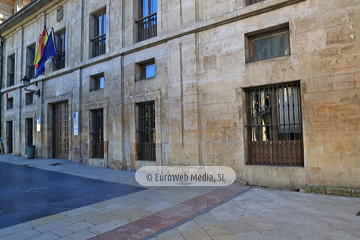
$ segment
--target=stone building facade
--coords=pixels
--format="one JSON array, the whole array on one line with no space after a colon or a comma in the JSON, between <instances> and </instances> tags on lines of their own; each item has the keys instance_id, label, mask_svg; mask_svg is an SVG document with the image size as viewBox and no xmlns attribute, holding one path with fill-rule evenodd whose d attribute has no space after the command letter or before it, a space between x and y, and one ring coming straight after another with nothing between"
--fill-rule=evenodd
<instances>
[{"instance_id":1,"label":"stone building facade","mask_svg":"<svg viewBox=\"0 0 360 240\"><path fill-rule=\"evenodd\" d=\"M36 0L0 26L2 46L1 126L6 152L25 156L29 144L36 145L36 157L63 158L80 163L118 169L135 170L144 165L222 165L232 167L240 178L252 184L288 188L300 188L307 186L359 187L360 179L360 46L358 35L360 27L360 2L356 0L225 0L182 0L178 1L150 0L130 1ZM19 82L25 75L32 78L31 61L36 41L44 26L54 29L58 54L55 61L47 61L45 74L31 81L31 88L40 89L40 96L26 92Z\"/></svg>"}]
</instances>

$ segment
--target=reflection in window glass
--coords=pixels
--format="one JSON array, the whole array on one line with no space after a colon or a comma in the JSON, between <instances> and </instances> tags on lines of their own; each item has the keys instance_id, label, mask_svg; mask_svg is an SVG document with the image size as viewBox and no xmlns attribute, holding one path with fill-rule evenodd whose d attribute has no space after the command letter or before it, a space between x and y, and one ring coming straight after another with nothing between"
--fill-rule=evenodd
<instances>
[{"instance_id":1,"label":"reflection in window glass","mask_svg":"<svg viewBox=\"0 0 360 240\"><path fill-rule=\"evenodd\" d=\"M103 89L104 87L104 77L100 77L98 80L98 89Z\"/></svg>"},{"instance_id":2,"label":"reflection in window glass","mask_svg":"<svg viewBox=\"0 0 360 240\"><path fill-rule=\"evenodd\" d=\"M252 57L252 61L257 61L269 59L287 55L289 55L289 42L288 31L278 33L258 38L254 38L252 41L252 50L253 55Z\"/></svg>"},{"instance_id":3,"label":"reflection in window glass","mask_svg":"<svg viewBox=\"0 0 360 240\"><path fill-rule=\"evenodd\" d=\"M150 64L152 65L145 66L145 78L148 78L155 77L155 64Z\"/></svg>"}]
</instances>

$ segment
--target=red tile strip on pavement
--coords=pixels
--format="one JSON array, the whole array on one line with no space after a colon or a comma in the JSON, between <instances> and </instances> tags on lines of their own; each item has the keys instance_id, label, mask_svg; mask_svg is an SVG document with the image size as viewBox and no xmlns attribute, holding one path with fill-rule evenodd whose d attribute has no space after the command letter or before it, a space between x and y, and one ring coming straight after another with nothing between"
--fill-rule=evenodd
<instances>
[{"instance_id":1,"label":"red tile strip on pavement","mask_svg":"<svg viewBox=\"0 0 360 240\"><path fill-rule=\"evenodd\" d=\"M171 226L213 206L222 202L234 196L246 191L249 187L237 185L231 185L229 186L223 187L206 194L201 195L163 210L139 220L132 222L120 227L99 235L90 239L91 240L138 240Z\"/></svg>"}]
</instances>

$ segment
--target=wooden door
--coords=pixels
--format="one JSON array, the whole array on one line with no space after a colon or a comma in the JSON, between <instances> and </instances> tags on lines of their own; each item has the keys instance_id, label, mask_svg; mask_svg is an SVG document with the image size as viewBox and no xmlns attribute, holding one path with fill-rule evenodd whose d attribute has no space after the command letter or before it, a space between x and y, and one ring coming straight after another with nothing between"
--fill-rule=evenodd
<instances>
[{"instance_id":1,"label":"wooden door","mask_svg":"<svg viewBox=\"0 0 360 240\"><path fill-rule=\"evenodd\" d=\"M69 112L68 103L62 103L58 104L55 104L53 108L53 147L54 145L53 154L54 152L53 157L56 158L68 159L69 157Z\"/></svg>"}]
</instances>

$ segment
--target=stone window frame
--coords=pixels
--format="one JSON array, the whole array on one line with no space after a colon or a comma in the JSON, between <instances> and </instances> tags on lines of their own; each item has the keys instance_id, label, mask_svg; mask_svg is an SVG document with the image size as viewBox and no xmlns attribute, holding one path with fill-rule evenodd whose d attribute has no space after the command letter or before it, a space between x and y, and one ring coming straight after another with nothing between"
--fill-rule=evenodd
<instances>
[{"instance_id":1,"label":"stone window frame","mask_svg":"<svg viewBox=\"0 0 360 240\"><path fill-rule=\"evenodd\" d=\"M162 124L161 113L162 97L161 92L151 92L153 93L142 94L129 97L129 104L132 104L132 112L130 121L131 131L131 137L130 142L132 142L130 152L131 152L130 161L130 165L133 170L137 169L139 163L142 164L147 164L151 166L159 166L163 165L162 146L162 127L161 129ZM137 127L138 125L138 107L136 103L149 102L154 100L155 104L155 112L156 120L155 118L156 139L155 146L156 157L156 161L145 161L147 160L138 161L136 145L138 141Z\"/></svg>"},{"instance_id":2,"label":"stone window frame","mask_svg":"<svg viewBox=\"0 0 360 240\"><path fill-rule=\"evenodd\" d=\"M89 161L94 162L101 163L103 167L109 167L108 156L108 149L109 145L108 140L109 136L108 135L108 124L106 124L108 121L109 115L108 117L109 109L109 104L108 100L104 100L106 101L101 101L89 103L85 104L85 107L83 112L85 113L84 119L88 119L88 123L86 124L90 124L90 120L89 122L91 111L98 109L102 109L103 111L103 123L104 123L103 127L104 155L102 159L96 158L92 158L90 154L91 150L92 152L92 146L90 142L88 146L89 160ZM87 132L88 136L90 136L90 127L89 125ZM101 160L100 162L98 161Z\"/></svg>"},{"instance_id":3,"label":"stone window frame","mask_svg":"<svg viewBox=\"0 0 360 240\"><path fill-rule=\"evenodd\" d=\"M136 106L137 112L135 113L137 116L136 122L137 120L137 145L138 161L156 161L156 120L155 101L148 101L144 102L136 102L137 108ZM140 140L145 138L150 136L150 140L147 142ZM140 121L140 115L144 115L144 121ZM145 157L139 157L141 151ZM154 146L150 146L152 147L146 146L150 144ZM145 123L145 122L148 122L147 127Z\"/></svg>"},{"instance_id":4,"label":"stone window frame","mask_svg":"<svg viewBox=\"0 0 360 240\"><path fill-rule=\"evenodd\" d=\"M106 47L108 39L106 38L107 36L107 31L108 25L107 21L108 19L107 12L107 8L108 7L104 6L90 14L90 56L91 58L96 57L102 55L106 53ZM102 23L103 23L102 29L103 33L98 33L99 27L97 23L97 18L99 18L100 17L105 18ZM96 42L102 44L96 45ZM100 47L96 48L95 46L101 46L101 49Z\"/></svg>"},{"instance_id":5,"label":"stone window frame","mask_svg":"<svg viewBox=\"0 0 360 240\"><path fill-rule=\"evenodd\" d=\"M93 158L104 159L104 109L102 108L99 108L95 109L90 109L89 117L90 143L89 145L91 145L89 148L89 158ZM99 129L97 124L94 124L94 117L99 113L101 113L102 120L101 123L101 128L100 133L96 131ZM94 135L101 135L100 139L103 139L102 143L96 141L94 137ZM99 144L101 144L102 148L99 152L95 151L94 146Z\"/></svg>"},{"instance_id":6,"label":"stone window frame","mask_svg":"<svg viewBox=\"0 0 360 240\"><path fill-rule=\"evenodd\" d=\"M15 62L16 60L15 53L8 55L7 60L7 87L13 86L15 83L15 67L16 63Z\"/></svg>"},{"instance_id":7,"label":"stone window frame","mask_svg":"<svg viewBox=\"0 0 360 240\"><path fill-rule=\"evenodd\" d=\"M244 143L247 166L300 167L304 167L305 162L304 157L304 135L303 128L304 121L303 109L301 85L300 81L285 82L263 85L247 87L242 88L244 95L243 101L244 115ZM262 92L264 93L258 100L260 108L254 116L253 93ZM262 163L255 161L256 157L250 157L261 154L262 156L269 155L267 159ZM261 107L261 103L266 106L265 93L269 93L269 101L268 105L270 110L268 112L266 107ZM283 152L281 146L296 153L292 153L287 156L288 150L282 157ZM260 151L259 154L250 154L252 149ZM282 158L279 160L275 159L279 153ZM286 101L290 107L286 112ZM291 102L298 106L295 109ZM277 95L279 90L283 95ZM261 117L260 123L254 118L258 119ZM288 100L285 99L285 91ZM266 113L269 117L266 121ZM272 152L272 157L268 154ZM280 103L282 98L283 105ZM260 138L255 136L259 134ZM268 149L269 145L272 151ZM291 112L291 105L293 108ZM260 131L255 130L260 129Z\"/></svg>"},{"instance_id":8,"label":"stone window frame","mask_svg":"<svg viewBox=\"0 0 360 240\"><path fill-rule=\"evenodd\" d=\"M156 63L155 58L151 58L144 61L138 62L135 65L135 81L139 81L143 80L152 79L156 77ZM151 65L154 65L154 75L150 77L146 77L146 67Z\"/></svg>"},{"instance_id":9,"label":"stone window frame","mask_svg":"<svg viewBox=\"0 0 360 240\"><path fill-rule=\"evenodd\" d=\"M9 98L8 97L6 103L8 104L6 106L7 110L13 109L14 107L14 98L12 97Z\"/></svg>"},{"instance_id":10,"label":"stone window frame","mask_svg":"<svg viewBox=\"0 0 360 240\"><path fill-rule=\"evenodd\" d=\"M67 43L67 39L66 28L63 28L55 32L54 37L55 44L56 50L56 54L55 58L54 56L55 62L53 62L53 70L56 71L62 69L66 67L66 55Z\"/></svg>"},{"instance_id":11,"label":"stone window frame","mask_svg":"<svg viewBox=\"0 0 360 240\"><path fill-rule=\"evenodd\" d=\"M34 94L32 93L26 93L25 96L25 105L30 105L34 103Z\"/></svg>"},{"instance_id":12,"label":"stone window frame","mask_svg":"<svg viewBox=\"0 0 360 240\"><path fill-rule=\"evenodd\" d=\"M245 43L245 61L246 63L250 63L262 61L265 61L278 58L287 57L291 55L291 39L290 37L291 33L289 25L289 21L285 23L274 26L262 29L252 32L247 33L244 35ZM287 32L288 34L288 54L283 55L281 56L260 60L253 60L253 46L252 41L258 39L263 38L276 34L281 33L283 32Z\"/></svg>"},{"instance_id":13,"label":"stone window frame","mask_svg":"<svg viewBox=\"0 0 360 240\"><path fill-rule=\"evenodd\" d=\"M100 73L93 75L90 76L90 92L102 90L105 88L105 76L103 71L102 73ZM103 79L103 87L101 87L101 79Z\"/></svg>"}]
</instances>

